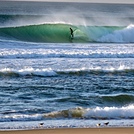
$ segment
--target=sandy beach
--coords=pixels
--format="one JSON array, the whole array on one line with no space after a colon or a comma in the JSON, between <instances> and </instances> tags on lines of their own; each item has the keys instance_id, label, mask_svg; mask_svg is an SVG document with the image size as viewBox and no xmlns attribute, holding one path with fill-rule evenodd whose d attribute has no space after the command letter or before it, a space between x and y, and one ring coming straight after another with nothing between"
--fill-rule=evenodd
<instances>
[{"instance_id":1,"label":"sandy beach","mask_svg":"<svg viewBox=\"0 0 134 134\"><path fill-rule=\"evenodd\" d=\"M134 132L134 128L64 128L62 129L38 129L34 130L36 129L30 130L15 130L11 131L13 130L9 131L10 130L4 131L0 131L0 134L46 134L44 133L49 134L75 134L73 133L78 134L116 134L114 133L119 134L133 134Z\"/></svg>"}]
</instances>

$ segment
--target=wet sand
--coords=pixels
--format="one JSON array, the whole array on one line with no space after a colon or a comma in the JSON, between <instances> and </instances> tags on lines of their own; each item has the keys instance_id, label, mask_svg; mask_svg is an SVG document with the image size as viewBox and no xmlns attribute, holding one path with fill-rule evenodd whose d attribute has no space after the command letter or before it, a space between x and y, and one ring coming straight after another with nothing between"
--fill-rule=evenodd
<instances>
[{"instance_id":1,"label":"wet sand","mask_svg":"<svg viewBox=\"0 0 134 134\"><path fill-rule=\"evenodd\" d=\"M129 128L127 127L125 128L71 128L55 129L38 129L34 130L36 129L30 130L12 130L0 131L0 134L134 134L134 127Z\"/></svg>"}]
</instances>

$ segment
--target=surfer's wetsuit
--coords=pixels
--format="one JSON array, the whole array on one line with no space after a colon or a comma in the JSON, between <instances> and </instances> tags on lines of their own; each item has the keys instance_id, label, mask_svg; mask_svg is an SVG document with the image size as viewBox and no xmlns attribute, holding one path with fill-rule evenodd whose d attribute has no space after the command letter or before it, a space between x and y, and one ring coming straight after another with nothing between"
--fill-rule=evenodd
<instances>
[{"instance_id":1,"label":"surfer's wetsuit","mask_svg":"<svg viewBox=\"0 0 134 134\"><path fill-rule=\"evenodd\" d=\"M72 28L70 28L71 36L72 40L73 38L74 37Z\"/></svg>"}]
</instances>

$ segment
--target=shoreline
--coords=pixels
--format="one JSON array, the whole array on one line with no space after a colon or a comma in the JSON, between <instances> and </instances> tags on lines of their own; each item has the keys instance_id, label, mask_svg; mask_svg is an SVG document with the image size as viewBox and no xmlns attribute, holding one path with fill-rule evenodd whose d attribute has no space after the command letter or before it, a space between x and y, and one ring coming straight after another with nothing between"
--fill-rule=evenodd
<instances>
[{"instance_id":1,"label":"shoreline","mask_svg":"<svg viewBox=\"0 0 134 134\"><path fill-rule=\"evenodd\" d=\"M111 134L115 133L122 134L133 134L134 132L134 127L109 127L101 128L97 127L99 128L62 128L46 129L37 129L21 130L0 130L0 134L45 134L43 133L50 134L75 134L73 133L82 134L91 134L89 133L94 134Z\"/></svg>"}]
</instances>

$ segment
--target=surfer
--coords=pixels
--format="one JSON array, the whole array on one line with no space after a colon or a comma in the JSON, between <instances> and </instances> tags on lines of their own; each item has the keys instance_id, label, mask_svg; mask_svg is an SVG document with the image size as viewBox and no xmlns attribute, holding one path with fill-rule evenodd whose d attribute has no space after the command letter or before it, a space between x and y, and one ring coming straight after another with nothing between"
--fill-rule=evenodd
<instances>
[{"instance_id":1,"label":"surfer","mask_svg":"<svg viewBox=\"0 0 134 134\"><path fill-rule=\"evenodd\" d=\"M71 29L70 27L71 39L73 39L74 38L73 31L72 27Z\"/></svg>"}]
</instances>

